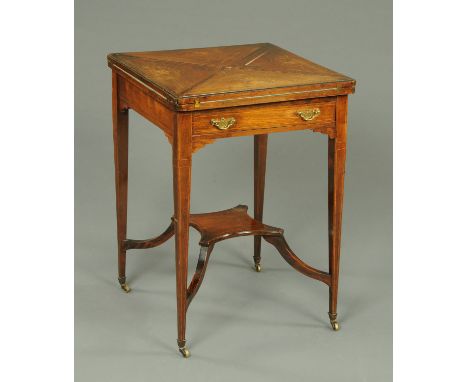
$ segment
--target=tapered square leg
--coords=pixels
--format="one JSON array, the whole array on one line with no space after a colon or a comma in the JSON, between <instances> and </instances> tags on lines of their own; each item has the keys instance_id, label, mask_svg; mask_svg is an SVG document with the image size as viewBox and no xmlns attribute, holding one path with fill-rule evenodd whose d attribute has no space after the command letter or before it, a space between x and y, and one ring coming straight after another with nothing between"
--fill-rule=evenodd
<instances>
[{"instance_id":1,"label":"tapered square leg","mask_svg":"<svg viewBox=\"0 0 468 382\"><path fill-rule=\"evenodd\" d=\"M336 108L336 134L335 138L329 138L328 143L328 214L329 236L329 272L331 277L331 281L329 289L329 317L333 330L339 330L340 326L337 320L337 308L340 254L343 200L346 152L347 112L347 96L338 96Z\"/></svg>"},{"instance_id":2,"label":"tapered square leg","mask_svg":"<svg viewBox=\"0 0 468 382\"><path fill-rule=\"evenodd\" d=\"M185 337L186 327L187 295L188 248L189 242L190 193L191 189L191 168L192 146L191 142L192 136L192 118L191 113L176 113L175 120L173 146L173 174L174 208L175 240L176 280L177 308L177 321L178 335L177 339L179 350L185 358L189 357L191 353L187 350Z\"/></svg>"},{"instance_id":3,"label":"tapered square leg","mask_svg":"<svg viewBox=\"0 0 468 382\"><path fill-rule=\"evenodd\" d=\"M118 280L123 290L128 293L130 289L126 282L126 250L124 242L126 238L127 230L128 168L128 109L123 106L120 99L118 88L119 76L113 71L112 78L112 105L113 127L114 153L115 175L116 201L117 225L118 266Z\"/></svg>"},{"instance_id":4,"label":"tapered square leg","mask_svg":"<svg viewBox=\"0 0 468 382\"><path fill-rule=\"evenodd\" d=\"M265 183L266 161L267 151L268 135L266 134L254 136L254 218L262 223L263 217L264 195ZM254 236L254 267L257 272L261 272L261 236Z\"/></svg>"}]
</instances>

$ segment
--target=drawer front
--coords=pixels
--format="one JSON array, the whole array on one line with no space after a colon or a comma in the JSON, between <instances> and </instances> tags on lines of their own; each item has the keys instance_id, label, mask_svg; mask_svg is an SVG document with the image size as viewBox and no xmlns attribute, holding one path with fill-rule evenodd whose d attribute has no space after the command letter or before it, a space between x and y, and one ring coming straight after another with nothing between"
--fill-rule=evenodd
<instances>
[{"instance_id":1,"label":"drawer front","mask_svg":"<svg viewBox=\"0 0 468 382\"><path fill-rule=\"evenodd\" d=\"M335 121L335 109L336 99L332 97L281 103L273 103L265 105L228 108L196 112L193 115L193 136L210 136L214 138L220 137L258 134L274 132L309 129L326 131L330 129L331 136Z\"/></svg>"}]
</instances>

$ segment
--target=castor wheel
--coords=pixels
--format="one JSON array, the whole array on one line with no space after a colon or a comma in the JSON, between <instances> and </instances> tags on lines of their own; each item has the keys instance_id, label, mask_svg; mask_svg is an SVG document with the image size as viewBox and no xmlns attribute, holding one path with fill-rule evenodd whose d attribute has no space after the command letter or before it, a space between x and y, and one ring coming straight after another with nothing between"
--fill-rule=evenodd
<instances>
[{"instance_id":1,"label":"castor wheel","mask_svg":"<svg viewBox=\"0 0 468 382\"><path fill-rule=\"evenodd\" d=\"M329 317L330 321L333 331L338 331L340 330L340 326L337 320L337 313L329 313Z\"/></svg>"},{"instance_id":2,"label":"castor wheel","mask_svg":"<svg viewBox=\"0 0 468 382\"><path fill-rule=\"evenodd\" d=\"M122 289L123 290L127 293L128 293L132 290L131 289L128 285L127 283L124 283L120 285Z\"/></svg>"},{"instance_id":3,"label":"castor wheel","mask_svg":"<svg viewBox=\"0 0 468 382\"><path fill-rule=\"evenodd\" d=\"M188 348L184 346L185 347L179 348L179 352L181 353L184 358L188 358L192 355L191 354Z\"/></svg>"},{"instance_id":4,"label":"castor wheel","mask_svg":"<svg viewBox=\"0 0 468 382\"><path fill-rule=\"evenodd\" d=\"M126 278L125 276L123 277L119 277L118 280L119 283L121 288L124 292L128 293L132 290L131 289L126 282Z\"/></svg>"},{"instance_id":5,"label":"castor wheel","mask_svg":"<svg viewBox=\"0 0 468 382\"><path fill-rule=\"evenodd\" d=\"M259 264L255 264L254 267L255 271L257 272L261 272L261 265Z\"/></svg>"},{"instance_id":6,"label":"castor wheel","mask_svg":"<svg viewBox=\"0 0 468 382\"><path fill-rule=\"evenodd\" d=\"M338 322L336 320L335 322L331 322L332 329L335 331L339 331L340 330L340 326Z\"/></svg>"}]
</instances>

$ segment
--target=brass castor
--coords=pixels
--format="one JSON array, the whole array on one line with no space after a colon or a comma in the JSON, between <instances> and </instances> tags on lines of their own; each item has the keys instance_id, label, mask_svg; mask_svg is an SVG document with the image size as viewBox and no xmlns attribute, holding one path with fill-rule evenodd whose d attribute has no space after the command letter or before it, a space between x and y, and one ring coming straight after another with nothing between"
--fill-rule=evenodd
<instances>
[{"instance_id":1,"label":"brass castor","mask_svg":"<svg viewBox=\"0 0 468 382\"><path fill-rule=\"evenodd\" d=\"M124 283L120 285L122 289L123 290L127 293L128 293L132 290L131 289L128 285L127 283Z\"/></svg>"},{"instance_id":2,"label":"brass castor","mask_svg":"<svg viewBox=\"0 0 468 382\"><path fill-rule=\"evenodd\" d=\"M333 331L338 331L340 330L340 326L338 321L337 320L337 315L335 312L334 314L330 313L329 314L330 321Z\"/></svg>"},{"instance_id":3,"label":"brass castor","mask_svg":"<svg viewBox=\"0 0 468 382\"><path fill-rule=\"evenodd\" d=\"M181 353L184 358L188 358L192 355L191 354L188 348L184 346L185 347L179 348L179 352Z\"/></svg>"},{"instance_id":4,"label":"brass castor","mask_svg":"<svg viewBox=\"0 0 468 382\"><path fill-rule=\"evenodd\" d=\"M256 272L261 272L261 265L258 263L254 265L254 268Z\"/></svg>"},{"instance_id":5,"label":"brass castor","mask_svg":"<svg viewBox=\"0 0 468 382\"><path fill-rule=\"evenodd\" d=\"M122 289L123 290L127 293L128 293L132 290L131 289L126 282L126 277L119 277L118 280L120 285Z\"/></svg>"}]
</instances>

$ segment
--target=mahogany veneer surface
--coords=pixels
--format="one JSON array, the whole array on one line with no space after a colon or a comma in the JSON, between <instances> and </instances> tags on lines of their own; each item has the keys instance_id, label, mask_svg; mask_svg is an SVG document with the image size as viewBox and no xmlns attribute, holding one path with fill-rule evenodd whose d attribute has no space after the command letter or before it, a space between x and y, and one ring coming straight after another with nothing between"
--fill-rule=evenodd
<instances>
[{"instance_id":1,"label":"mahogany veneer surface","mask_svg":"<svg viewBox=\"0 0 468 382\"><path fill-rule=\"evenodd\" d=\"M270 43L255 44L202 48L161 51L114 53L108 55L109 65L136 78L177 110L191 110L195 107L202 109L234 105L242 105L307 98L324 95L333 96L354 93L355 80L326 68Z\"/></svg>"},{"instance_id":2,"label":"mahogany veneer surface","mask_svg":"<svg viewBox=\"0 0 468 382\"><path fill-rule=\"evenodd\" d=\"M348 95L354 92L355 83L353 79L321 66L270 43L163 51L116 53L108 54L108 64L112 69L112 103L116 196L118 260L118 281L125 292L131 291L126 282L126 250L157 247L175 235L176 292L177 300L177 344L182 355L187 358L190 354L186 344L186 313L203 280L215 242L237 236L253 235L254 270L261 272L261 245L262 239L274 246L287 263L302 274L325 283L329 288L329 319L333 330L340 330L337 318L338 288L347 132ZM328 270L319 270L304 262L288 245L283 230L263 224L263 211L268 134L308 130L327 135L328 139ZM160 235L144 240L128 239L127 233L129 109L133 110L161 128L172 146L174 213L170 226ZM247 215L247 207L242 205L226 210L202 214L191 214L190 201L193 152L216 140L237 136L253 136L254 186L254 218ZM196 228L201 235L199 259L190 283L188 279L189 226Z\"/></svg>"},{"instance_id":3,"label":"mahogany veneer surface","mask_svg":"<svg viewBox=\"0 0 468 382\"><path fill-rule=\"evenodd\" d=\"M209 246L219 241L233 237L249 235L279 235L283 234L283 229L269 226L251 218L247 213L248 207L244 205L239 206L226 210L208 213L194 214L190 214L190 225L197 229L201 234L200 246Z\"/></svg>"}]
</instances>

